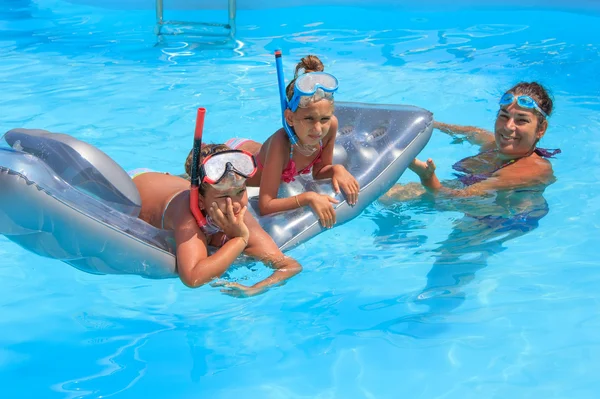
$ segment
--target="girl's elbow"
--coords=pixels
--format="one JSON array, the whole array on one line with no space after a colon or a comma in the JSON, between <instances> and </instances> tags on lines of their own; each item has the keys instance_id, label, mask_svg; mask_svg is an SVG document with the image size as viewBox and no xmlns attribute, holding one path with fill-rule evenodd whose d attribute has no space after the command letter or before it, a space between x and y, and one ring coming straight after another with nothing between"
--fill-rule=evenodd
<instances>
[{"instance_id":1,"label":"girl's elbow","mask_svg":"<svg viewBox=\"0 0 600 399\"><path fill-rule=\"evenodd\" d=\"M303 271L303 267L297 262L296 263L293 267L294 276L295 275L301 273Z\"/></svg>"},{"instance_id":2,"label":"girl's elbow","mask_svg":"<svg viewBox=\"0 0 600 399\"><path fill-rule=\"evenodd\" d=\"M180 280L181 280L183 284L189 288L198 288L206 284L206 282L202 280L189 278L180 275Z\"/></svg>"},{"instance_id":3,"label":"girl's elbow","mask_svg":"<svg viewBox=\"0 0 600 399\"><path fill-rule=\"evenodd\" d=\"M213 276L199 275L192 273L180 273L179 275L180 279L184 285L190 288L198 288L206 284L212 280Z\"/></svg>"},{"instance_id":4,"label":"girl's elbow","mask_svg":"<svg viewBox=\"0 0 600 399\"><path fill-rule=\"evenodd\" d=\"M295 259L286 257L284 262L280 263L278 268L287 271L290 275L290 277L298 274L302 272L303 268L300 263L296 260Z\"/></svg>"},{"instance_id":5,"label":"girl's elbow","mask_svg":"<svg viewBox=\"0 0 600 399\"><path fill-rule=\"evenodd\" d=\"M263 202L259 202L259 215L262 216L268 215L270 213L268 208L269 208L267 204Z\"/></svg>"}]
</instances>

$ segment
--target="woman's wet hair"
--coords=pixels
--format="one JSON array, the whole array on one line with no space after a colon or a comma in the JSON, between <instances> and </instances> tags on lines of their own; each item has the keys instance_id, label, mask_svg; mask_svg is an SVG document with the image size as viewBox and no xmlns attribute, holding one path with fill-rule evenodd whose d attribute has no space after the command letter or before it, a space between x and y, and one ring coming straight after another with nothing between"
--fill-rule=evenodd
<instances>
[{"instance_id":1,"label":"woman's wet hair","mask_svg":"<svg viewBox=\"0 0 600 399\"><path fill-rule=\"evenodd\" d=\"M521 95L527 95L534 99L540 108L549 116L553 110L553 101L548 92L542 85L536 82L520 82L506 92L511 93L516 96ZM540 117L540 122L544 118L541 114L537 113Z\"/></svg>"},{"instance_id":2,"label":"woman's wet hair","mask_svg":"<svg viewBox=\"0 0 600 399\"><path fill-rule=\"evenodd\" d=\"M300 74L298 72L303 71L302 73L320 72L324 72L324 66L320 59L315 55L307 55L306 57L302 58L300 62L296 65L294 77L291 81L286 88L286 96L290 101L294 93L294 85L296 80Z\"/></svg>"},{"instance_id":3,"label":"woman's wet hair","mask_svg":"<svg viewBox=\"0 0 600 399\"><path fill-rule=\"evenodd\" d=\"M200 154L200 156L198 161L201 165L203 159L211 155L230 150L232 149L223 144L202 144ZM184 167L187 175L191 176L192 172L191 170L193 159L193 148L188 155L186 159ZM207 188L209 187L209 183L201 183L199 187L199 193L204 196Z\"/></svg>"}]
</instances>

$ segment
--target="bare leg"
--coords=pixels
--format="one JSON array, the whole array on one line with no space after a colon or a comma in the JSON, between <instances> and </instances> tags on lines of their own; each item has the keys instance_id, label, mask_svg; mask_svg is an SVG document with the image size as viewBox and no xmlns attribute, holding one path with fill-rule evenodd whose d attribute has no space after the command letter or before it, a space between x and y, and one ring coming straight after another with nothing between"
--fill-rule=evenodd
<instances>
[{"instance_id":1,"label":"bare leg","mask_svg":"<svg viewBox=\"0 0 600 399\"><path fill-rule=\"evenodd\" d=\"M257 155L260 151L262 144L255 141L247 140L249 141L246 141L238 147L236 149L248 151L252 154Z\"/></svg>"},{"instance_id":2,"label":"bare leg","mask_svg":"<svg viewBox=\"0 0 600 399\"><path fill-rule=\"evenodd\" d=\"M385 194L381 197L379 199L380 202L385 205L390 205L395 203L399 201L405 201L414 199L426 193L426 191L421 184L415 183L409 183L404 185L398 184L394 186Z\"/></svg>"}]
</instances>

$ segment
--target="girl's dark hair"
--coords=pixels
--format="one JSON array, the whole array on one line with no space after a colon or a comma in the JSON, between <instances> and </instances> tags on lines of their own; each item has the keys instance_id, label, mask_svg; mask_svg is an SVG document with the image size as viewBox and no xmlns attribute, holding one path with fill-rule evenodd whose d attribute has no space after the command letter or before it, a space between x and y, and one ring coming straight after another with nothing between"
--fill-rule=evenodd
<instances>
[{"instance_id":1,"label":"girl's dark hair","mask_svg":"<svg viewBox=\"0 0 600 399\"><path fill-rule=\"evenodd\" d=\"M294 86L295 82L299 75L299 71L303 69L303 73L318 72L324 72L324 66L320 59L315 55L307 55L306 57L302 58L300 62L296 65L294 77L291 81L286 88L286 95L289 101L292 97L294 92Z\"/></svg>"},{"instance_id":2,"label":"girl's dark hair","mask_svg":"<svg viewBox=\"0 0 600 399\"><path fill-rule=\"evenodd\" d=\"M553 101L548 92L542 85L536 82L520 82L510 89L507 93L511 93L516 96L521 95L527 95L533 98L537 103L540 108L549 116L550 116L553 110ZM543 114L539 116L543 119Z\"/></svg>"},{"instance_id":3,"label":"girl's dark hair","mask_svg":"<svg viewBox=\"0 0 600 399\"><path fill-rule=\"evenodd\" d=\"M199 159L199 163L201 163L203 159L211 155L219 153L225 151L232 149L223 144L202 144ZM186 159L184 167L187 175L191 177L191 170L193 158L193 148L188 155ZM201 195L205 196L205 191L208 186L208 183L201 183L199 187L199 191Z\"/></svg>"}]
</instances>

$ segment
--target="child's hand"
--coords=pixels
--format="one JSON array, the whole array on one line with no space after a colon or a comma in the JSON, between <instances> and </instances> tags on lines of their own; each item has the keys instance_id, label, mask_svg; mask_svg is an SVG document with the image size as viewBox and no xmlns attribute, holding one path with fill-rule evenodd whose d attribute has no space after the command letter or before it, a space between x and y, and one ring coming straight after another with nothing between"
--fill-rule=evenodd
<instances>
[{"instance_id":1,"label":"child's hand","mask_svg":"<svg viewBox=\"0 0 600 399\"><path fill-rule=\"evenodd\" d=\"M336 193L340 193L340 187L346 196L348 204L355 205L357 201L360 187L356 179L341 165L334 165L333 168L332 184L334 189Z\"/></svg>"},{"instance_id":2,"label":"child's hand","mask_svg":"<svg viewBox=\"0 0 600 399\"><path fill-rule=\"evenodd\" d=\"M313 210L319 218L321 223L323 227L330 228L334 225L336 221L336 217L334 209L332 204L336 204L340 202L339 201L329 196L311 192L309 199L309 204Z\"/></svg>"},{"instance_id":3,"label":"child's hand","mask_svg":"<svg viewBox=\"0 0 600 399\"><path fill-rule=\"evenodd\" d=\"M227 198L227 202L225 214L220 210L216 202L213 203L208 210L208 214L223 231L228 238L241 237L247 244L249 237L249 231L244 222L244 216L247 210L246 206L243 207L237 215L234 214L232 201L231 198Z\"/></svg>"}]
</instances>

